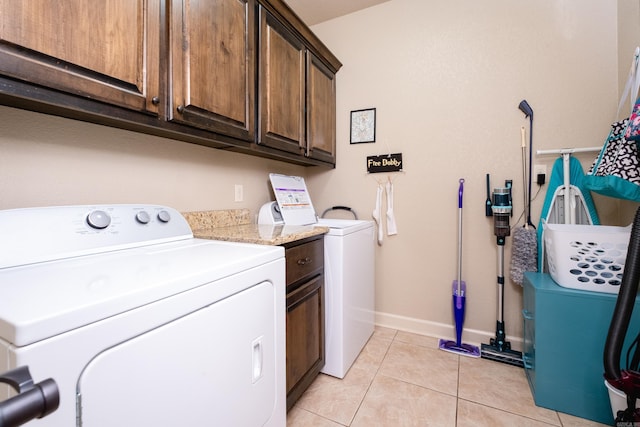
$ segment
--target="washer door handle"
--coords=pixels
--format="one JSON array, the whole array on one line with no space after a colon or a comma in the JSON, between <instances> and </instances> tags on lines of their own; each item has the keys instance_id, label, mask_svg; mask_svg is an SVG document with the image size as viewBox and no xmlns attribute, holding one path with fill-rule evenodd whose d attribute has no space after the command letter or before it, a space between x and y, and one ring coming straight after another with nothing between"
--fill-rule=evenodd
<instances>
[{"instance_id":1,"label":"washer door handle","mask_svg":"<svg viewBox=\"0 0 640 427\"><path fill-rule=\"evenodd\" d=\"M252 383L256 383L262 376L263 372L263 357L264 359L263 350L262 337L258 337L252 344Z\"/></svg>"}]
</instances>

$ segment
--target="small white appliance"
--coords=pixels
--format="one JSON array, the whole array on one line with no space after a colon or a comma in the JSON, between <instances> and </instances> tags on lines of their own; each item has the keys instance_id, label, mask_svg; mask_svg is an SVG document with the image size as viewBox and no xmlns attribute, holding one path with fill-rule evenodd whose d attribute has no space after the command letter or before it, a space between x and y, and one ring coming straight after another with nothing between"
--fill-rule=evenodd
<instances>
[{"instance_id":1,"label":"small white appliance","mask_svg":"<svg viewBox=\"0 0 640 427\"><path fill-rule=\"evenodd\" d=\"M260 208L258 218L258 224L269 225L283 225L284 221L281 213L280 208L277 202L267 202Z\"/></svg>"},{"instance_id":2,"label":"small white appliance","mask_svg":"<svg viewBox=\"0 0 640 427\"><path fill-rule=\"evenodd\" d=\"M185 219L175 209L152 205L104 205L0 210L0 322L0 372L27 365L35 381L51 377L60 389L60 408L35 423L41 427L101 426L265 426L282 427L286 426L285 357L285 269L284 248L195 239ZM0 402L15 395L11 388L0 383Z\"/></svg>"},{"instance_id":3,"label":"small white appliance","mask_svg":"<svg viewBox=\"0 0 640 427\"><path fill-rule=\"evenodd\" d=\"M283 221L286 225L319 225L328 227L329 231L324 238L325 276L325 337L326 359L322 372L339 378L343 378L374 331L375 311L375 233L373 221L332 219L317 218L307 187L302 177L273 174L269 174L276 201L266 205L277 205Z\"/></svg>"}]
</instances>

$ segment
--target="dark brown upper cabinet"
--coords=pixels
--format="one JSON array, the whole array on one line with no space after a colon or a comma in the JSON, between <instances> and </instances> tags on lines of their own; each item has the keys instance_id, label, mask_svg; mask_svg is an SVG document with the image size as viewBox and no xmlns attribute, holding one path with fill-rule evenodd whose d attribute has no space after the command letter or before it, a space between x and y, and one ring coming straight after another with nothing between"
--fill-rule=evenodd
<instances>
[{"instance_id":1,"label":"dark brown upper cabinet","mask_svg":"<svg viewBox=\"0 0 640 427\"><path fill-rule=\"evenodd\" d=\"M336 158L336 95L335 74L326 66L312 52L307 52L307 135L307 150L306 155L311 158L335 164Z\"/></svg>"},{"instance_id":2,"label":"dark brown upper cabinet","mask_svg":"<svg viewBox=\"0 0 640 427\"><path fill-rule=\"evenodd\" d=\"M304 43L261 6L260 11L260 76L259 83L260 101L259 105L260 129L258 143L271 147L303 155L306 141L305 134L305 89L306 51Z\"/></svg>"},{"instance_id":3,"label":"dark brown upper cabinet","mask_svg":"<svg viewBox=\"0 0 640 427\"><path fill-rule=\"evenodd\" d=\"M99 1L67 0L54 2L35 0L0 0L0 74L45 87L137 111L157 114L159 102L160 0L103 0Z\"/></svg>"},{"instance_id":4,"label":"dark brown upper cabinet","mask_svg":"<svg viewBox=\"0 0 640 427\"><path fill-rule=\"evenodd\" d=\"M0 0L0 104L146 133L202 145L304 165L335 166L335 75L342 64L282 0Z\"/></svg>"},{"instance_id":5,"label":"dark brown upper cabinet","mask_svg":"<svg viewBox=\"0 0 640 427\"><path fill-rule=\"evenodd\" d=\"M256 69L255 46L255 0L216 0L210 1L172 0L170 14L170 52L171 67L170 84L172 95L168 115L170 120L184 123L250 142L255 139L255 91Z\"/></svg>"},{"instance_id":6,"label":"dark brown upper cabinet","mask_svg":"<svg viewBox=\"0 0 640 427\"><path fill-rule=\"evenodd\" d=\"M259 40L260 62L259 85L259 124L258 144L335 164L335 74L312 53L298 36L270 13L261 6L259 14L260 27Z\"/></svg>"}]
</instances>

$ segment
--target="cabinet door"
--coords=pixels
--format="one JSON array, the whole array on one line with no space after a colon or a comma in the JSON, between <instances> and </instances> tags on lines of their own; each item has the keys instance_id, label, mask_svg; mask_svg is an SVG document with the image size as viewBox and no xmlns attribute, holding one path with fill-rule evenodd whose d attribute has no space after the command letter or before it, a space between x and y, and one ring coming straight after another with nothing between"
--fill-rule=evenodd
<instances>
[{"instance_id":1,"label":"cabinet door","mask_svg":"<svg viewBox=\"0 0 640 427\"><path fill-rule=\"evenodd\" d=\"M255 4L253 0L212 0L206 1L184 0L171 0L171 74L172 104L169 110L169 119L213 131L240 139L253 141L255 136L255 29L254 16Z\"/></svg>"},{"instance_id":2,"label":"cabinet door","mask_svg":"<svg viewBox=\"0 0 640 427\"><path fill-rule=\"evenodd\" d=\"M159 100L160 0L103 0L99 1L73 0L46 1L41 0L0 0L0 73L10 77L62 91L139 111L157 113Z\"/></svg>"},{"instance_id":3,"label":"cabinet door","mask_svg":"<svg viewBox=\"0 0 640 427\"><path fill-rule=\"evenodd\" d=\"M302 42L298 39L269 13L261 7L260 12L260 77L259 81L260 91L259 113L260 127L258 143L282 150L300 154L304 154L305 140L305 48Z\"/></svg>"},{"instance_id":4,"label":"cabinet door","mask_svg":"<svg viewBox=\"0 0 640 427\"><path fill-rule=\"evenodd\" d=\"M287 295L286 340L286 372L287 406L289 409L310 384L324 365L325 358L324 339L324 330L323 275L318 275Z\"/></svg>"},{"instance_id":5,"label":"cabinet door","mask_svg":"<svg viewBox=\"0 0 640 427\"><path fill-rule=\"evenodd\" d=\"M307 156L313 158L335 164L336 134L336 99L335 76L317 57L309 52L307 66Z\"/></svg>"}]
</instances>

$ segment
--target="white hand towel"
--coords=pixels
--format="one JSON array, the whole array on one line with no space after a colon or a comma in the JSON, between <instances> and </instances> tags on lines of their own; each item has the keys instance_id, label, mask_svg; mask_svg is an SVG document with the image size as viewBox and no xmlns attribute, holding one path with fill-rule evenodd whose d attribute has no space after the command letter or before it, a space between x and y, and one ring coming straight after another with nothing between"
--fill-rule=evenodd
<instances>
[{"instance_id":1,"label":"white hand towel","mask_svg":"<svg viewBox=\"0 0 640 427\"><path fill-rule=\"evenodd\" d=\"M378 245L382 245L383 241L383 227L381 219L381 210L383 189L382 188L382 184L379 184L377 189L376 202L375 208L372 214L372 216L376 223L378 228L378 235L377 242L378 240Z\"/></svg>"},{"instance_id":2,"label":"white hand towel","mask_svg":"<svg viewBox=\"0 0 640 427\"><path fill-rule=\"evenodd\" d=\"M387 221L387 233L389 236L398 234L397 227L393 210L393 203L394 205L393 196L393 185L391 182L387 182L386 185L387 207L387 213L386 211Z\"/></svg>"}]
</instances>

